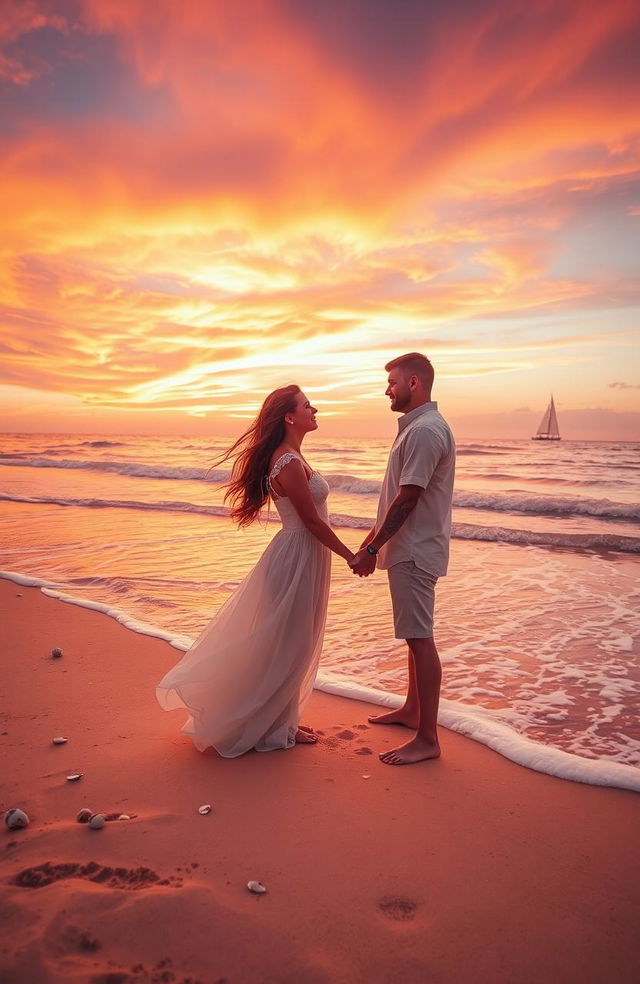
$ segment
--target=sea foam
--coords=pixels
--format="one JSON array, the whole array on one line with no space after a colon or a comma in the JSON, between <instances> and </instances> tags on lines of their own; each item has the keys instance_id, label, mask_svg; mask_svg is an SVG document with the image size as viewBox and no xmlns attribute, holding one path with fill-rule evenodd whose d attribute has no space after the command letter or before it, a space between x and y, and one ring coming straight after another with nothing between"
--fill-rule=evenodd
<instances>
[{"instance_id":1,"label":"sea foam","mask_svg":"<svg viewBox=\"0 0 640 984\"><path fill-rule=\"evenodd\" d=\"M483 708L474 708L449 700L441 699L438 723L486 745L513 762L556 777L595 785L608 786L640 792L640 770L623 764L578 756L547 745L542 745L524 737L492 717L492 712ZM99 612L113 618L127 628L138 633L164 640L177 650L185 652L193 641L186 636L167 632L157 627L133 618L120 608L73 596L61 591L52 582L10 571L0 571L0 577L20 585L38 587L48 596L61 601ZM401 696L374 688L351 683L328 673L319 673L314 687L325 692L390 708L400 707L403 701Z\"/></svg>"},{"instance_id":2,"label":"sea foam","mask_svg":"<svg viewBox=\"0 0 640 984\"><path fill-rule=\"evenodd\" d=\"M596 785L609 786L640 792L640 770L632 766L595 759L589 759L532 741L491 717L491 712L481 708L472 708L449 700L441 699L438 717L439 724L487 746L519 765L560 778ZM346 682L328 674L320 673L314 687L325 692L380 705L394 709L400 707L405 700L402 696Z\"/></svg>"},{"instance_id":3,"label":"sea foam","mask_svg":"<svg viewBox=\"0 0 640 984\"><path fill-rule=\"evenodd\" d=\"M590 498L575 496L549 495L518 491L482 492L457 490L454 494L453 505L458 508L559 517L581 516L635 522L640 521L640 502L618 502L605 498ZM10 456L0 455L0 466L59 469L64 470L85 470L118 474L131 478L224 483L230 479L230 470L142 463L131 461L91 460L50 457L23 457L15 454ZM322 472L331 490L369 500L379 496L382 485L381 481L351 475L347 473L326 473Z\"/></svg>"},{"instance_id":4,"label":"sea foam","mask_svg":"<svg viewBox=\"0 0 640 984\"><path fill-rule=\"evenodd\" d=\"M528 546L538 546L562 548L577 550L600 550L627 553L640 553L640 538L612 533L579 533L532 531L495 526L485 526L454 522L451 531L452 538ZM155 512L175 512L223 517L229 517L229 508L222 505L207 505L178 500L141 501L108 499L95 497L31 496L4 493L0 492L0 501L9 501L37 505L43 504L98 509L125 509ZM370 530L375 521L373 517L357 516L332 512L330 519L331 525L337 528ZM280 522L277 514L264 510L261 517L264 522Z\"/></svg>"}]
</instances>

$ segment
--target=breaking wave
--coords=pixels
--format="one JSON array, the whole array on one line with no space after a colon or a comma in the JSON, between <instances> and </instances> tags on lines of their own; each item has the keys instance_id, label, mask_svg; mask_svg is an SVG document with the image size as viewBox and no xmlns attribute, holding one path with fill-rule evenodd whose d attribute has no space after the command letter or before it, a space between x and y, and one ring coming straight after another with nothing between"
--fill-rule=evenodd
<instances>
[{"instance_id":1,"label":"breaking wave","mask_svg":"<svg viewBox=\"0 0 640 984\"><path fill-rule=\"evenodd\" d=\"M640 537L620 535L613 533L578 533L534 531L508 528L499 526L486 526L463 523L453 523L451 536L460 539L508 543L516 545L556 547L577 550L601 550L629 553L640 553ZM0 501L8 501L39 505L57 505L65 507L102 508L117 508L161 512L176 512L223 517L228 517L230 509L221 505L209 505L180 501L167 500L146 502L136 500L81 497L76 498L51 496L39 497L12 495L0 492ZM339 528L370 529L374 522L373 517L331 513L330 520L332 525ZM265 511L261 516L266 521L280 522L277 513Z\"/></svg>"}]
</instances>

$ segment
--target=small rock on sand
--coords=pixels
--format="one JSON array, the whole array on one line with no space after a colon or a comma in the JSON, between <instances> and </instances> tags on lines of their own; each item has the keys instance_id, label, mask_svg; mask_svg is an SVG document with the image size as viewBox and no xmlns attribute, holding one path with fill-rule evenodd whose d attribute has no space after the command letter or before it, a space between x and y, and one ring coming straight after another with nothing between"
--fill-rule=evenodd
<instances>
[{"instance_id":1,"label":"small rock on sand","mask_svg":"<svg viewBox=\"0 0 640 984\"><path fill-rule=\"evenodd\" d=\"M30 822L28 815L22 810L18 808L13 808L5 812L4 820L7 827L11 830L23 828L27 827Z\"/></svg>"}]
</instances>

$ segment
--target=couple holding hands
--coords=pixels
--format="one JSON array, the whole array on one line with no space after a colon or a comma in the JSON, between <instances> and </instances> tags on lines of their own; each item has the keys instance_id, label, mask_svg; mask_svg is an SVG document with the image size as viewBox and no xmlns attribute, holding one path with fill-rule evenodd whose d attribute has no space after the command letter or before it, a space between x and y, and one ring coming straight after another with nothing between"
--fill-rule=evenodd
<instances>
[{"instance_id":1,"label":"couple holding hands","mask_svg":"<svg viewBox=\"0 0 640 984\"><path fill-rule=\"evenodd\" d=\"M221 458L234 460L225 500L231 501L231 516L241 527L251 523L271 496L283 524L255 566L178 663L157 686L157 698L164 709L185 708L190 714L182 730L201 751L212 746L222 757L234 757L252 749L264 751L317 742L314 730L300 724L301 710L313 687L322 647L330 585L331 551L345 559L355 574L368 577L376 567L387 570L392 603L395 637L406 641L408 649L408 692L402 708L370 718L373 723L402 724L416 733L408 742L379 756L384 763L397 766L440 756L436 726L442 669L433 637L435 581L447 571L456 447L451 430L431 398L434 374L430 360L417 352L395 358L385 366L390 410L400 414L397 436L391 448L380 497L376 523L355 555L328 526L328 483L306 461L300 448L305 435L317 428L316 411L298 386L286 386L268 395L254 423Z\"/></svg>"}]
</instances>

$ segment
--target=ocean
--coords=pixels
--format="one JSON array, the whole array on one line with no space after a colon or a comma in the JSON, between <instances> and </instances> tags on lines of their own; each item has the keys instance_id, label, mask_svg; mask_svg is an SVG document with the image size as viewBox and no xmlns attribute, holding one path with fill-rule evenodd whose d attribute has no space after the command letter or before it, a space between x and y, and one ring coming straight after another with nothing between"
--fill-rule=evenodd
<instances>
[{"instance_id":1,"label":"ocean","mask_svg":"<svg viewBox=\"0 0 640 984\"><path fill-rule=\"evenodd\" d=\"M567 778L640 790L639 666L640 442L459 441L450 570L437 589L436 637L443 664L441 722L530 767ZM107 612L137 631L157 635L184 650L252 567L279 527L273 507L248 530L238 530L229 520L223 500L227 469L209 467L228 442L220 439L51 434L0 434L0 575L20 583L41 585L47 593ZM390 603L385 573L356 579L340 559L334 557L330 605L318 687L396 707L406 684L406 656L403 644L393 639ZM323 439L319 432L306 438L304 456L329 481L331 521L341 537L354 549L373 521L389 445L388 439Z\"/></svg>"}]
</instances>

